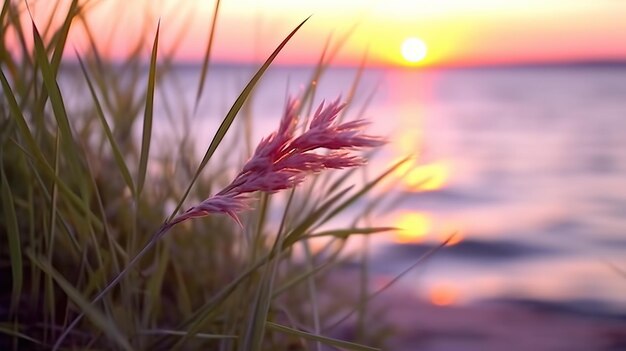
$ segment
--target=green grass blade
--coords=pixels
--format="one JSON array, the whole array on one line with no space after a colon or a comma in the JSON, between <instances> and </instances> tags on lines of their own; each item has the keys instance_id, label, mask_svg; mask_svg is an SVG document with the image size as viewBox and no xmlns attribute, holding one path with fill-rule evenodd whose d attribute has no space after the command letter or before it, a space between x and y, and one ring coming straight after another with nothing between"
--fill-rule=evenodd
<instances>
[{"instance_id":1,"label":"green grass blade","mask_svg":"<svg viewBox=\"0 0 626 351\"><path fill-rule=\"evenodd\" d=\"M108 318L99 311L69 282L47 262L38 259L29 252L27 254L33 263L45 273L52 276L59 286L67 295L80 309L89 319L92 323L104 332L109 338L123 349L128 351L132 351L133 349L126 338L116 326L114 322Z\"/></svg>"},{"instance_id":2,"label":"green grass blade","mask_svg":"<svg viewBox=\"0 0 626 351\"><path fill-rule=\"evenodd\" d=\"M330 230L311 234L303 237L302 239L307 239L311 238L331 236L336 237L342 239L347 239L350 235L357 234L365 235L379 233L389 231L397 230L397 228L391 227L369 227L367 228L352 228L346 229Z\"/></svg>"},{"instance_id":3,"label":"green grass blade","mask_svg":"<svg viewBox=\"0 0 626 351\"><path fill-rule=\"evenodd\" d=\"M327 215L321 222L323 223L327 221L343 211L371 190L375 186L381 181L387 177L395 171L399 167L411 158L408 157L401 160L393 165L375 179L367 184L358 192L346 200L340 205Z\"/></svg>"},{"instance_id":4,"label":"green grass blade","mask_svg":"<svg viewBox=\"0 0 626 351\"><path fill-rule=\"evenodd\" d=\"M102 232L108 244L108 253L110 253L111 263L114 272L120 272L120 265L118 255L114 254L118 252L126 257L126 252L124 252L114 236L112 234L110 228L110 224L107 218L106 210L105 210L100 188L98 186L95 180L95 178L91 177L91 185L94 190L94 199L97 205L103 225ZM92 170L88 159L86 163L89 169ZM89 174L94 174L91 170Z\"/></svg>"},{"instance_id":5,"label":"green grass blade","mask_svg":"<svg viewBox=\"0 0 626 351\"><path fill-rule=\"evenodd\" d=\"M39 105L36 109L37 112L43 112L43 106L49 96L51 98L50 102L56 119L63 133L65 133L70 129L69 122L67 119L67 114L65 110L65 106L59 103L61 96L56 80L56 73L53 69L48 58L48 54L42 38L31 14L31 23L34 46L34 55L35 61L41 71L45 90L42 87L42 94L40 97ZM52 94L55 94L54 101L52 101ZM72 135L70 133L64 135Z\"/></svg>"},{"instance_id":6,"label":"green grass blade","mask_svg":"<svg viewBox=\"0 0 626 351\"><path fill-rule=\"evenodd\" d=\"M168 223L161 225L161 227L134 257L130 260L123 270L118 273L91 301L90 304L94 304L98 302L120 282L134 267L147 252L155 246L159 239L171 229L172 225ZM53 347L53 351L58 349L65 337L67 337L71 331L79 322L86 313L86 311L83 311L70 323L57 340Z\"/></svg>"},{"instance_id":7,"label":"green grass blade","mask_svg":"<svg viewBox=\"0 0 626 351\"><path fill-rule=\"evenodd\" d=\"M7 30L9 26L10 18L8 18L11 4L11 2L6 0L0 11L0 37L4 40L0 40L0 63L4 64L15 79L18 74L16 65L14 61L7 48L7 44L4 39L7 38ZM7 25L4 24L7 23Z\"/></svg>"},{"instance_id":8,"label":"green grass blade","mask_svg":"<svg viewBox=\"0 0 626 351\"><path fill-rule=\"evenodd\" d=\"M270 307L272 294L271 293L273 286L273 281L276 265L272 260L265 268L261 277L261 281L257 289L252 306L252 312L247 321L246 330L239 345L238 351L260 351L263 339L265 332L265 324Z\"/></svg>"},{"instance_id":9,"label":"green grass blade","mask_svg":"<svg viewBox=\"0 0 626 351\"><path fill-rule=\"evenodd\" d=\"M256 85L265 72L276 57L288 42L310 17L308 17L303 21L294 29L290 33L278 46L259 69L240 94L221 123L208 148L202 160L191 181L169 219L170 220L176 215L184 202L205 166L206 166L229 129L238 113Z\"/></svg>"},{"instance_id":10,"label":"green grass blade","mask_svg":"<svg viewBox=\"0 0 626 351\"><path fill-rule=\"evenodd\" d=\"M6 26L4 25L9 9L10 4L11 6L11 1L5 1L0 12L0 23L2 24L0 27L0 34L2 38L5 38L7 25ZM0 45L4 45L5 43L0 41Z\"/></svg>"},{"instance_id":11,"label":"green grass blade","mask_svg":"<svg viewBox=\"0 0 626 351\"><path fill-rule=\"evenodd\" d=\"M323 336L307 332L302 331L284 326L273 322L267 321L267 327L275 331L294 336L303 338L305 339L319 342L339 348L357 351L379 351L382 349L367 346Z\"/></svg>"},{"instance_id":12,"label":"green grass blade","mask_svg":"<svg viewBox=\"0 0 626 351\"><path fill-rule=\"evenodd\" d=\"M362 302L362 304L366 303L382 293L393 285L412 270L424 262L448 244L457 233L454 233L436 247L432 248L428 251L419 257L415 262L398 274L392 279L388 282L382 287L373 293L367 296ZM346 320L360 309L362 305L358 305L350 311L337 321L325 328L325 331L331 330L333 329Z\"/></svg>"},{"instance_id":13,"label":"green grass blade","mask_svg":"<svg viewBox=\"0 0 626 351\"><path fill-rule=\"evenodd\" d=\"M162 329L157 329L153 330L143 330L139 332L139 334L146 335L163 335L182 336L186 336L188 333L185 331L172 330ZM193 338L204 339L236 339L239 337L236 335L218 334L196 333Z\"/></svg>"},{"instance_id":14,"label":"green grass blade","mask_svg":"<svg viewBox=\"0 0 626 351\"><path fill-rule=\"evenodd\" d=\"M239 349L242 351L260 351L262 347L264 337L266 330L266 323L272 300L275 279L280 259L280 255L275 255L268 263L265 267L261 281L260 286L257 290L251 316L244 336ZM295 188L292 187L289 198L285 207L278 233L274 243L273 252L281 250L284 237L284 229L288 213L289 213L295 192Z\"/></svg>"},{"instance_id":15,"label":"green grass blade","mask_svg":"<svg viewBox=\"0 0 626 351\"><path fill-rule=\"evenodd\" d=\"M178 329L187 328L187 333L192 334L197 333L203 324L211 315L220 304L247 278L254 272L277 254L283 254L273 250L271 253L260 258L232 281L215 294L206 302L201 306L197 308L193 315L188 318L183 322L179 324ZM305 221L301 223L300 231L306 230L310 225L314 224L315 220L309 222ZM326 202L330 205L352 188L348 188L336 196L337 197ZM289 245L291 245L298 240L296 239L288 245L286 242L283 242L282 248L283 252ZM322 216L325 210L319 210L316 216ZM162 345L163 339L161 339L153 346ZM328 207L322 204L322 208ZM294 233L293 229L290 233Z\"/></svg>"},{"instance_id":16,"label":"green grass blade","mask_svg":"<svg viewBox=\"0 0 626 351\"><path fill-rule=\"evenodd\" d=\"M48 19L47 22L43 28L43 29L42 33L44 38L49 36L49 34L55 19L55 17L53 14L58 12L59 6L62 3L57 1L49 12L51 14Z\"/></svg>"},{"instance_id":17,"label":"green grass blade","mask_svg":"<svg viewBox=\"0 0 626 351\"><path fill-rule=\"evenodd\" d=\"M64 18L64 22L59 30L55 35L57 41L54 50L51 60L51 68L55 77L57 75L60 65L65 46L72 22L78 10L78 0L73 0L69 8L67 13Z\"/></svg>"},{"instance_id":18,"label":"green grass blade","mask_svg":"<svg viewBox=\"0 0 626 351\"><path fill-rule=\"evenodd\" d=\"M143 325L152 325L153 320L156 319L162 290L163 288L163 284L168 282L165 280L167 268L170 260L170 250L166 241L157 246L154 265L156 265L156 270L147 281L143 306L144 306Z\"/></svg>"},{"instance_id":19,"label":"green grass blade","mask_svg":"<svg viewBox=\"0 0 626 351\"><path fill-rule=\"evenodd\" d=\"M355 340L364 340L366 329L366 317L368 310L368 298L370 274L369 269L369 265L370 237L365 235L362 240L361 256L359 266L359 290L356 307L357 307L357 315L355 325Z\"/></svg>"},{"instance_id":20,"label":"green grass blade","mask_svg":"<svg viewBox=\"0 0 626 351\"><path fill-rule=\"evenodd\" d=\"M58 191L58 184L53 183L50 204L50 211L49 220L50 226L49 230L44 230L45 236L44 241L47 241L46 257L51 263L54 257L55 241L57 226L56 222L58 215L58 204L59 200ZM49 314L49 320L52 325L56 319L56 311L54 282L50 275L46 275L44 282L44 294L47 305L46 309ZM60 164L60 134L57 130L55 141L54 170L56 175L59 176ZM35 228L34 222L30 228Z\"/></svg>"},{"instance_id":21,"label":"green grass blade","mask_svg":"<svg viewBox=\"0 0 626 351\"><path fill-rule=\"evenodd\" d=\"M135 187L129 170L111 129L106 119L101 105L89 76L80 55L76 52L77 57L82 71L93 99L97 114L113 152L114 158L117 165L123 178L133 195L135 194Z\"/></svg>"},{"instance_id":22,"label":"green grass blade","mask_svg":"<svg viewBox=\"0 0 626 351\"><path fill-rule=\"evenodd\" d=\"M45 162L45 159L34 137L18 104L14 93L4 73L4 70L0 69L0 81L2 86L3 94L8 103L10 113L27 145L30 151L36 158L38 160Z\"/></svg>"},{"instance_id":23,"label":"green grass blade","mask_svg":"<svg viewBox=\"0 0 626 351\"><path fill-rule=\"evenodd\" d=\"M0 171L1 183L2 208L4 213L4 220L6 224L10 260L11 264L12 285L11 302L11 313L15 312L18 308L23 282L23 267L20 235L12 192L4 171L4 166L2 163Z\"/></svg>"},{"instance_id":24,"label":"green grass blade","mask_svg":"<svg viewBox=\"0 0 626 351\"><path fill-rule=\"evenodd\" d=\"M191 315L192 311L192 304L189 289L185 283L185 281L180 264L177 260L171 260L171 268L173 272L174 278L174 283L177 288L176 296L177 304L176 306L182 316L187 316Z\"/></svg>"},{"instance_id":25,"label":"green grass blade","mask_svg":"<svg viewBox=\"0 0 626 351\"><path fill-rule=\"evenodd\" d=\"M35 155L39 155L38 157L30 154L21 145L16 143L17 148L31 159L33 159L45 174L52 178L58 186L60 191L67 197L67 200L76 206L93 221L96 227L101 228L103 225L99 219L85 204L81 198L76 195L62 179L58 177L56 173L43 157L40 150L37 147ZM38 169L36 176L40 177Z\"/></svg>"},{"instance_id":26,"label":"green grass blade","mask_svg":"<svg viewBox=\"0 0 626 351\"><path fill-rule=\"evenodd\" d=\"M329 35L326 40L321 54L316 65L313 73L307 85L307 87L301 97L301 103L298 112L298 116L305 110L305 106L307 106L304 121L302 125L302 130L304 131L308 125L312 108L313 101L315 97L315 93L319 84L321 78L326 68L325 58L331 41L331 36Z\"/></svg>"},{"instance_id":27,"label":"green grass blade","mask_svg":"<svg viewBox=\"0 0 626 351\"><path fill-rule=\"evenodd\" d=\"M274 256L275 251L260 258L243 272L238 275L235 279L222 288L219 292L215 294L201 306L197 308L193 315L188 318L183 322L179 324L178 329L187 328L187 332L189 335L193 335L198 332L203 324L211 315L219 305L225 301L235 290L235 289L253 273L265 264ZM181 344L185 339L178 342L177 346ZM160 345L161 340L157 343Z\"/></svg>"},{"instance_id":28,"label":"green grass blade","mask_svg":"<svg viewBox=\"0 0 626 351\"><path fill-rule=\"evenodd\" d=\"M360 84L365 67L368 58L369 46L363 55L356 74L347 96L345 100L345 106L340 115L337 119L339 122L343 121L347 113L351 106L357 90Z\"/></svg>"},{"instance_id":29,"label":"green grass blade","mask_svg":"<svg viewBox=\"0 0 626 351\"><path fill-rule=\"evenodd\" d=\"M148 85L146 95L146 99L144 115L143 126L141 149L139 166L139 170L137 182L137 196L142 193L146 175L149 152L151 141L153 115L154 93L156 81L156 69L157 55L160 21L159 22L153 44L150 63Z\"/></svg>"},{"instance_id":30,"label":"green grass blade","mask_svg":"<svg viewBox=\"0 0 626 351\"><path fill-rule=\"evenodd\" d=\"M24 339L39 345L42 345L42 342L22 333L19 332L10 328L5 327L1 325L0 326L0 334L3 334Z\"/></svg>"},{"instance_id":31,"label":"green grass blade","mask_svg":"<svg viewBox=\"0 0 626 351\"><path fill-rule=\"evenodd\" d=\"M219 9L220 4L220 0L217 0L216 2L212 20L211 28L209 33L209 37L206 50L204 55L200 77L198 85L194 109L194 113L196 112L203 91L209 64L210 55L212 48Z\"/></svg>"},{"instance_id":32,"label":"green grass blade","mask_svg":"<svg viewBox=\"0 0 626 351\"><path fill-rule=\"evenodd\" d=\"M63 151L67 155L71 169L73 174L77 176L81 174L79 166L80 159L78 155L78 148L75 144L64 102L56 78L56 72L54 72L48 60L42 39L33 20L31 18L35 50L35 58L40 68L45 86L49 96L51 105L59 128L61 132L63 145L64 145Z\"/></svg>"},{"instance_id":33,"label":"green grass blade","mask_svg":"<svg viewBox=\"0 0 626 351\"><path fill-rule=\"evenodd\" d=\"M276 288L273 293L273 299L284 293L295 286L303 282L307 279L324 270L338 263L336 261L331 259L327 259L321 264L305 272L300 274L284 283Z\"/></svg>"},{"instance_id":34,"label":"green grass blade","mask_svg":"<svg viewBox=\"0 0 626 351\"><path fill-rule=\"evenodd\" d=\"M310 302L310 311L313 324L313 332L316 334L320 334L321 330L321 324L320 319L318 297L317 291L318 291L316 282L313 275L309 275L306 279L308 294L308 299ZM315 268L314 259L311 248L308 241L304 240L302 243L304 248L306 259L306 268L310 270L314 270ZM315 343L315 347L317 351L322 351L321 344L319 341Z\"/></svg>"},{"instance_id":35,"label":"green grass blade","mask_svg":"<svg viewBox=\"0 0 626 351\"><path fill-rule=\"evenodd\" d=\"M8 21L12 23L12 27L16 28L15 33L17 36L18 41L21 52L19 53L26 64L27 68L32 68L33 63L31 58L29 46L26 39L25 32L22 27L21 20L22 17L17 5L17 4L11 1L4 1L9 4L8 9Z\"/></svg>"},{"instance_id":36,"label":"green grass blade","mask_svg":"<svg viewBox=\"0 0 626 351\"><path fill-rule=\"evenodd\" d=\"M267 219L269 211L271 195L267 193L262 193L261 198L257 207L258 209L258 220L257 220L255 233L252 239L252 243L253 247L257 247L258 243L263 240L262 235ZM256 258L257 250L253 250L251 254L253 262Z\"/></svg>"},{"instance_id":37,"label":"green grass blade","mask_svg":"<svg viewBox=\"0 0 626 351\"><path fill-rule=\"evenodd\" d=\"M283 244L283 248L289 247L298 241L305 235L306 231L314 225L331 207L334 204L340 199L348 192L353 188L349 187L340 192L329 199L303 220L293 229L289 233L286 237Z\"/></svg>"},{"instance_id":38,"label":"green grass blade","mask_svg":"<svg viewBox=\"0 0 626 351\"><path fill-rule=\"evenodd\" d=\"M95 66L94 75L96 86L101 94L103 105L108 111L115 111L115 107L113 105L111 94L115 94L115 79L113 79L111 84L108 86L104 80L103 73L106 70L104 61L95 41L95 38L91 29L88 21L85 17L84 13L79 13L78 18L87 37L90 50L89 54L93 61Z\"/></svg>"},{"instance_id":39,"label":"green grass blade","mask_svg":"<svg viewBox=\"0 0 626 351\"><path fill-rule=\"evenodd\" d=\"M357 27L358 23L354 23L348 30L335 44L333 48L329 50L329 47L331 43L332 36L328 37L318 62L315 67L315 70L304 93L302 95L302 104L299 112L304 111L305 105L308 106L305 116L303 127L308 124L314 98L321 78L329 67L331 63L340 50L345 44L348 39L350 38Z\"/></svg>"}]
</instances>

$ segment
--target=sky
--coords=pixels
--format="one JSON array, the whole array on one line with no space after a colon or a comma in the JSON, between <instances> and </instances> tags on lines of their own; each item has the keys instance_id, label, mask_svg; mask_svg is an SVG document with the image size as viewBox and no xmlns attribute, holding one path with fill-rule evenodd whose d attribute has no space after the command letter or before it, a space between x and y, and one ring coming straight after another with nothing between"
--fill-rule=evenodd
<instances>
[{"instance_id":1,"label":"sky","mask_svg":"<svg viewBox=\"0 0 626 351\"><path fill-rule=\"evenodd\" d=\"M233 63L262 62L289 32L308 16L312 16L279 56L278 64L316 64L327 42L331 51L341 43L333 62L337 64L357 66L367 52L367 62L371 65L460 66L608 60L626 60L626 1L618 0L436 0L326 0L304 1L282 0L222 0L220 5L212 54L214 61ZM147 54L159 20L161 27L160 47L163 53L174 52L180 61L197 61L202 59L206 47L215 5L213 0L96 0L91 2L87 21L99 48L109 57L122 58L144 34L145 50ZM411 64L401 52L402 45L408 38L417 38L423 45L419 61ZM83 25L78 23L69 41L80 50L87 48ZM42 27L49 12L46 2L39 1L32 5L37 24Z\"/></svg>"}]
</instances>

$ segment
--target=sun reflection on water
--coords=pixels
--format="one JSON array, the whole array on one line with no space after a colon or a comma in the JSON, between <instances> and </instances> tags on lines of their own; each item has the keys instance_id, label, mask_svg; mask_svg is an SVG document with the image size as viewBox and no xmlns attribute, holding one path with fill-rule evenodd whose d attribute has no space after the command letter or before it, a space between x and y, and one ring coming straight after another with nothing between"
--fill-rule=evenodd
<instances>
[{"instance_id":1,"label":"sun reflection on water","mask_svg":"<svg viewBox=\"0 0 626 351\"><path fill-rule=\"evenodd\" d=\"M441 189L448 183L451 172L451 167L449 162L443 160L418 166L408 171L404 178L404 182L409 189L413 191L432 191Z\"/></svg>"},{"instance_id":2,"label":"sun reflection on water","mask_svg":"<svg viewBox=\"0 0 626 351\"><path fill-rule=\"evenodd\" d=\"M416 244L423 243L428 241L438 243L442 243L448 240L445 245L450 246L456 245L463 241L465 237L462 226L457 222L449 220L443 220L434 218L432 214L425 212L405 212L398 216L394 221L394 226L398 228L395 232L394 241L399 244Z\"/></svg>"},{"instance_id":3,"label":"sun reflection on water","mask_svg":"<svg viewBox=\"0 0 626 351\"><path fill-rule=\"evenodd\" d=\"M455 287L450 284L444 283L440 283L431 287L429 294L429 299L432 304L439 306L448 306L456 303L458 299L459 291Z\"/></svg>"},{"instance_id":4,"label":"sun reflection on water","mask_svg":"<svg viewBox=\"0 0 626 351\"><path fill-rule=\"evenodd\" d=\"M417 243L422 242L429 233L432 226L431 217L424 213L411 212L409 213L405 213L400 216L396 222L397 228L400 228L396 231L395 240L398 243Z\"/></svg>"}]
</instances>

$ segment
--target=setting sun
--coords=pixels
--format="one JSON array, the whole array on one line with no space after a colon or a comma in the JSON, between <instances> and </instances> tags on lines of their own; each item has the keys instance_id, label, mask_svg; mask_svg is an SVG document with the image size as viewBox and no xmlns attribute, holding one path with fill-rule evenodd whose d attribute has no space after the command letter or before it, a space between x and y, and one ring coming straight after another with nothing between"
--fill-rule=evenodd
<instances>
[{"instance_id":1,"label":"setting sun","mask_svg":"<svg viewBox=\"0 0 626 351\"><path fill-rule=\"evenodd\" d=\"M426 57L428 49L424 41L420 39L415 37L411 37L404 40L401 47L401 52L404 59L410 63L416 63L422 61Z\"/></svg>"}]
</instances>

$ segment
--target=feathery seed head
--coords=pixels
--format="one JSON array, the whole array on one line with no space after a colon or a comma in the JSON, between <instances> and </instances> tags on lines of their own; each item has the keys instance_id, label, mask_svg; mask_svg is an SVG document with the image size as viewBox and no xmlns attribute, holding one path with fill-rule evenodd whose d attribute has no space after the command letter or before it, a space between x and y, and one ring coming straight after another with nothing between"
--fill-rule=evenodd
<instances>
[{"instance_id":1,"label":"feathery seed head","mask_svg":"<svg viewBox=\"0 0 626 351\"><path fill-rule=\"evenodd\" d=\"M339 169L360 166L366 163L363 158L354 155L349 151L359 148L370 148L380 146L386 142L380 137L363 134L363 129L370 123L364 120L357 120L340 124L336 123L338 114L346 106L338 99L327 105L323 102L318 107L307 130L299 136L294 136L298 119L297 113L300 102L296 99L289 99L278 130L261 140L254 153L231 183L215 195L203 201L172 220L176 223L192 218L205 216L211 213L225 213L241 224L236 214L249 208L246 202L248 198L245 194L259 191L271 193L294 187L303 181L308 173L315 173L328 169ZM324 154L317 154L312 151L321 149L333 150Z\"/></svg>"}]
</instances>

